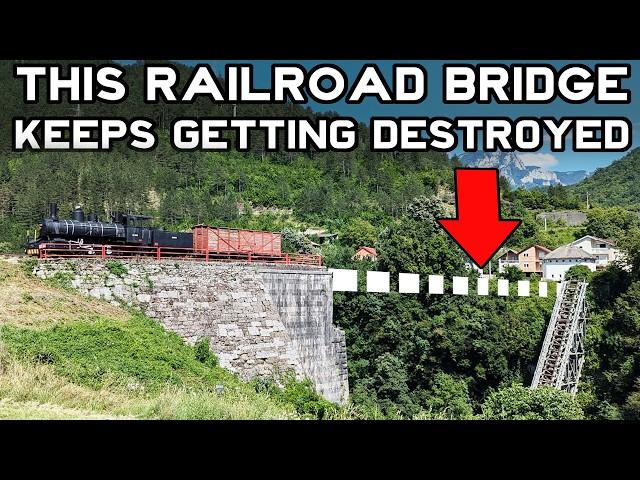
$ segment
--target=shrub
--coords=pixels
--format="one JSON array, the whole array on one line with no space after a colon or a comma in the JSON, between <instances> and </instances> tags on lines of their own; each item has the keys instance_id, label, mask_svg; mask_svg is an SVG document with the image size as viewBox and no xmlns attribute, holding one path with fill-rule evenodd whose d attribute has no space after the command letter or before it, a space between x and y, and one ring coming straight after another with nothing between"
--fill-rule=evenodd
<instances>
[{"instance_id":1,"label":"shrub","mask_svg":"<svg viewBox=\"0 0 640 480\"><path fill-rule=\"evenodd\" d=\"M110 260L106 262L105 266L110 273L118 277L122 277L128 273L128 269L118 260Z\"/></svg>"},{"instance_id":2,"label":"shrub","mask_svg":"<svg viewBox=\"0 0 640 480\"><path fill-rule=\"evenodd\" d=\"M256 392L264 394L271 396L278 396L280 390L275 381L271 378L257 377L252 380L251 384Z\"/></svg>"},{"instance_id":3,"label":"shrub","mask_svg":"<svg viewBox=\"0 0 640 480\"><path fill-rule=\"evenodd\" d=\"M202 363L211 367L218 367L218 362L217 358L210 348L210 337L201 337L196 343L194 347L195 356L198 361Z\"/></svg>"},{"instance_id":4,"label":"shrub","mask_svg":"<svg viewBox=\"0 0 640 480\"><path fill-rule=\"evenodd\" d=\"M429 414L434 414L436 418L457 419L470 419L473 415L473 410L470 401L468 390L468 386L464 379L454 377L443 372L437 372L434 378L431 390L431 394L428 398L427 403L430 408Z\"/></svg>"},{"instance_id":5,"label":"shrub","mask_svg":"<svg viewBox=\"0 0 640 480\"><path fill-rule=\"evenodd\" d=\"M300 232L296 231L289 227L285 227L282 232L282 249L284 252L299 253L318 253L318 249Z\"/></svg>"},{"instance_id":6,"label":"shrub","mask_svg":"<svg viewBox=\"0 0 640 480\"><path fill-rule=\"evenodd\" d=\"M527 388L519 384L515 384L509 387L501 389L489 395L482 407L483 418L494 420L576 420L584 418L584 413L577 400L568 393L549 387L545 387L534 389Z\"/></svg>"},{"instance_id":7,"label":"shrub","mask_svg":"<svg viewBox=\"0 0 640 480\"><path fill-rule=\"evenodd\" d=\"M524 271L523 273L517 266L508 265L507 267L506 265L502 274L500 274L501 278L507 279L511 282L514 282L525 279Z\"/></svg>"},{"instance_id":8,"label":"shrub","mask_svg":"<svg viewBox=\"0 0 640 480\"><path fill-rule=\"evenodd\" d=\"M593 277L593 273L587 266L583 265L575 265L570 268L565 275L565 280L584 280L590 282L591 278Z\"/></svg>"},{"instance_id":9,"label":"shrub","mask_svg":"<svg viewBox=\"0 0 640 480\"><path fill-rule=\"evenodd\" d=\"M56 288L68 290L72 289L72 283L71 283L75 276L72 272L68 272L58 271L51 277L45 280L45 283Z\"/></svg>"},{"instance_id":10,"label":"shrub","mask_svg":"<svg viewBox=\"0 0 640 480\"><path fill-rule=\"evenodd\" d=\"M333 415L337 409L337 406L326 400L316 393L313 385L311 381L307 379L303 381L297 381L292 373L290 373L284 376L284 387L279 395L280 399L285 403L293 405L297 413L302 416L315 418L321 420L327 416Z\"/></svg>"}]
</instances>

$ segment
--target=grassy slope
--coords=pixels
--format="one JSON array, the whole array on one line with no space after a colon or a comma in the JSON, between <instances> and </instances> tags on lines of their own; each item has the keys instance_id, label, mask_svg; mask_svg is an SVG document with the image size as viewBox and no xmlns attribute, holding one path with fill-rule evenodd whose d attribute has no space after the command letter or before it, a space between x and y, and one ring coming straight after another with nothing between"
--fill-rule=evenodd
<instances>
[{"instance_id":1,"label":"grassy slope","mask_svg":"<svg viewBox=\"0 0 640 480\"><path fill-rule=\"evenodd\" d=\"M291 383L283 392L268 385L258 393L254 385L241 382L237 377L215 365L212 359L199 360L196 349L185 344L178 336L164 331L157 323L140 315L47 284L29 276L19 264L0 259L0 381L0 418L67 418L270 419L297 418L312 415L314 408L332 408L328 403L318 400L303 384ZM225 385L225 393L221 395L214 393L217 384Z\"/></svg>"}]
</instances>

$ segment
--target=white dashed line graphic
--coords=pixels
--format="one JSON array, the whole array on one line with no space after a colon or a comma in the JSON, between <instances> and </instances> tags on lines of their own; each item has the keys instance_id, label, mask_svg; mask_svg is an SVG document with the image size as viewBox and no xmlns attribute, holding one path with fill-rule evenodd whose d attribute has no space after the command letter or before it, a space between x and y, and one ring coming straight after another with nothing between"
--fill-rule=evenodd
<instances>
[{"instance_id":1,"label":"white dashed line graphic","mask_svg":"<svg viewBox=\"0 0 640 480\"><path fill-rule=\"evenodd\" d=\"M478 278L474 281L465 276L453 276L450 281L445 282L445 276L430 274L427 279L427 293L431 295L439 295L450 294L464 296L468 295L472 292L480 296L487 296L491 294L489 278L485 277ZM504 279L497 279L497 295L503 297L514 295L520 297L528 297L534 294L544 298L548 296L548 282L541 281L537 283L537 292L532 292L530 280L520 280L516 283L517 288L511 289L509 280ZM328 269L333 276L333 292L358 292L358 270ZM366 293L390 293L391 289L391 272L377 271L366 271ZM421 292L421 275L412 273L399 273L397 278L398 292L405 294L416 294ZM556 284L556 289L560 288L560 284Z\"/></svg>"}]
</instances>

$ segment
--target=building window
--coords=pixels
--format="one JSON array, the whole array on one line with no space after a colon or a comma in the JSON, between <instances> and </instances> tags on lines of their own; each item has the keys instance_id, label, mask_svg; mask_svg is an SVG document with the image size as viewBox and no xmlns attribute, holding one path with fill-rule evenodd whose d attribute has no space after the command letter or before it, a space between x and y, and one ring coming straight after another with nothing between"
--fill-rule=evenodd
<instances>
[{"instance_id":1,"label":"building window","mask_svg":"<svg viewBox=\"0 0 640 480\"><path fill-rule=\"evenodd\" d=\"M527 264L526 262L524 265L525 268L528 268L529 266L528 262Z\"/></svg>"},{"instance_id":2,"label":"building window","mask_svg":"<svg viewBox=\"0 0 640 480\"><path fill-rule=\"evenodd\" d=\"M598 247L601 248L606 248L606 244L599 244Z\"/></svg>"}]
</instances>

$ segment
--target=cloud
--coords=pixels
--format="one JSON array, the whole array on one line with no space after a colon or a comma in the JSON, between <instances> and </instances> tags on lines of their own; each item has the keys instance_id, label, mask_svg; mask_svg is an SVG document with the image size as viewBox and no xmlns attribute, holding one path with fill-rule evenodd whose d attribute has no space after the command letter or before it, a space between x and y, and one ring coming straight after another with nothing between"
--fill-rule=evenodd
<instances>
[{"instance_id":1,"label":"cloud","mask_svg":"<svg viewBox=\"0 0 640 480\"><path fill-rule=\"evenodd\" d=\"M520 153L519 158L521 159L525 166L535 166L539 167L548 168L552 167L558 164L559 160L552 154L548 153Z\"/></svg>"}]
</instances>

